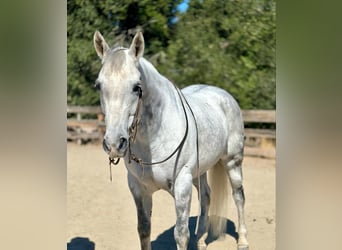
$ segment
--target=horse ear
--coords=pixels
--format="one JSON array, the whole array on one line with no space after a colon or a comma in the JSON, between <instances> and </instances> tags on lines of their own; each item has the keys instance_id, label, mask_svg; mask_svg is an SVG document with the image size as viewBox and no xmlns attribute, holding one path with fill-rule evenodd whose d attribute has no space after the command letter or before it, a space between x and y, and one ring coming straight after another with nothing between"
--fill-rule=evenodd
<instances>
[{"instance_id":1,"label":"horse ear","mask_svg":"<svg viewBox=\"0 0 342 250\"><path fill-rule=\"evenodd\" d=\"M109 47L105 40L99 31L96 30L94 34L94 39L93 37L94 42L94 46L98 56L102 59L104 55L109 48Z\"/></svg>"},{"instance_id":2,"label":"horse ear","mask_svg":"<svg viewBox=\"0 0 342 250\"><path fill-rule=\"evenodd\" d=\"M129 49L131 54L138 60L139 58L143 56L144 50L144 38L142 32L139 31L134 37L131 45Z\"/></svg>"}]
</instances>

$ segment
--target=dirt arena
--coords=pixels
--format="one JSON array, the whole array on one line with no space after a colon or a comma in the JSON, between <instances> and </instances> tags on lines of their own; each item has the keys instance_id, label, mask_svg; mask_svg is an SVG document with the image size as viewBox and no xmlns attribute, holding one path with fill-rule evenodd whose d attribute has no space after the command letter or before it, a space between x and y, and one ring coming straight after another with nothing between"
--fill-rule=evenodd
<instances>
[{"instance_id":1,"label":"dirt arena","mask_svg":"<svg viewBox=\"0 0 342 250\"><path fill-rule=\"evenodd\" d=\"M69 142L67 146L68 161L67 200L67 234L68 250L136 250L140 248L137 230L137 222L135 206L127 184L127 171L123 164L111 167L113 179L111 183L107 157L100 145L84 145L80 146ZM246 199L245 210L250 250L275 250L275 160L252 157L245 157L243 165L244 183ZM157 191L153 197L152 230L151 234L152 250L175 250L176 246L173 237L173 230L175 223L175 211L173 199L169 194L163 191ZM237 211L232 198L227 216L227 233L224 239L217 240L209 243L207 250L236 249L236 241ZM191 210L190 227L191 236L189 250L195 250L195 238L194 234L198 207L197 192L194 187Z\"/></svg>"}]
</instances>

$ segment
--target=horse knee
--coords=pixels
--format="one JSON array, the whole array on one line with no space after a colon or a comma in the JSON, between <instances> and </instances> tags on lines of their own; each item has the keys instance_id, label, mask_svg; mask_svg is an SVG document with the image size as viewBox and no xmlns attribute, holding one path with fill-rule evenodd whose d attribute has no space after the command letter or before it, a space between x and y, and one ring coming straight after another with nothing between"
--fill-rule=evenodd
<instances>
[{"instance_id":1,"label":"horse knee","mask_svg":"<svg viewBox=\"0 0 342 250\"><path fill-rule=\"evenodd\" d=\"M240 167L242 164L243 159L243 155L241 154L237 154L231 158L227 163L228 170Z\"/></svg>"},{"instance_id":2,"label":"horse knee","mask_svg":"<svg viewBox=\"0 0 342 250\"><path fill-rule=\"evenodd\" d=\"M140 238L142 239L150 237L151 227L151 223L148 221L143 221L138 223L138 227L137 227Z\"/></svg>"},{"instance_id":3,"label":"horse knee","mask_svg":"<svg viewBox=\"0 0 342 250\"><path fill-rule=\"evenodd\" d=\"M243 181L241 167L237 168L234 168L229 170L229 176L233 192L234 199L244 201L245 199L243 184Z\"/></svg>"},{"instance_id":4,"label":"horse knee","mask_svg":"<svg viewBox=\"0 0 342 250\"><path fill-rule=\"evenodd\" d=\"M233 188L238 188L241 186L242 186L243 179L241 163L242 163L242 159L239 158L239 157L231 160L227 163L227 171L231 184Z\"/></svg>"}]
</instances>

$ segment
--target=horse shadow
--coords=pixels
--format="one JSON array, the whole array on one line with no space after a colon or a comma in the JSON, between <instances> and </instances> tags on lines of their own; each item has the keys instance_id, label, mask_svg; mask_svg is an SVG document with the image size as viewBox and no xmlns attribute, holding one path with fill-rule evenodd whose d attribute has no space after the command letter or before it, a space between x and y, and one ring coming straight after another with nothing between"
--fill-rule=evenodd
<instances>
[{"instance_id":1,"label":"horse shadow","mask_svg":"<svg viewBox=\"0 0 342 250\"><path fill-rule=\"evenodd\" d=\"M152 250L157 250L161 249L166 250L177 250L176 241L175 243L174 234L174 230L175 226L173 226L158 236L157 239L151 242L152 248ZM195 232L196 227L196 223L197 217L194 216L189 218L189 222L190 238L188 248L188 250L197 250L197 244ZM226 226L226 231L225 233L229 235L235 239L237 242L238 238L238 234L236 231L235 225L231 220L227 219ZM209 234L208 233L208 237L205 241L208 245L212 242L218 239Z\"/></svg>"},{"instance_id":2,"label":"horse shadow","mask_svg":"<svg viewBox=\"0 0 342 250\"><path fill-rule=\"evenodd\" d=\"M67 242L67 250L95 250L95 243L89 240L89 238L80 237L76 237L72 239L71 240L68 244Z\"/></svg>"}]
</instances>

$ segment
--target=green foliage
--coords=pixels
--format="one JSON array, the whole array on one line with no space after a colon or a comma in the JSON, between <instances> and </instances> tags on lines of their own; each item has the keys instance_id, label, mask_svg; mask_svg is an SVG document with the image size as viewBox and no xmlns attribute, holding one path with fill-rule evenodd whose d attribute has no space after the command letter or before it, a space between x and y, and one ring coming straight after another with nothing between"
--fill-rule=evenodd
<instances>
[{"instance_id":1,"label":"green foliage","mask_svg":"<svg viewBox=\"0 0 342 250\"><path fill-rule=\"evenodd\" d=\"M68 10L67 39L68 46L67 48L68 56L67 60L68 72L67 78L68 82L68 104L87 105L92 105L99 104L99 99L98 94L92 87L101 66L98 58L93 47L93 35L95 30L99 30L104 36L110 45L128 46L131 39L137 30L143 30L145 39L147 56L153 51L159 51L166 47L171 35L172 27L171 19L174 17L174 10L181 0L156 0L152 1L144 0L139 1L117 0L95 1L97 0L68 0L67 5Z\"/></svg>"},{"instance_id":2,"label":"green foliage","mask_svg":"<svg viewBox=\"0 0 342 250\"><path fill-rule=\"evenodd\" d=\"M98 104L98 94L91 88L100 67L100 63L93 48L93 34L96 29L100 30L110 45L122 45L127 47L136 31L143 30L146 44L145 56L157 67L160 72L180 86L184 86L195 83L207 83L221 87L229 91L239 102L243 109L275 109L275 0L244 1L230 0L191 0L189 10L183 14L175 12L176 6L183 1L162 0L120 1L68 0L68 104L90 105ZM178 22L172 21L177 14Z\"/></svg>"},{"instance_id":3,"label":"green foliage","mask_svg":"<svg viewBox=\"0 0 342 250\"><path fill-rule=\"evenodd\" d=\"M188 12L180 16L174 39L167 49L166 58L157 65L163 73L182 86L192 83L207 83L221 87L229 91L239 102L243 109L275 109L275 1L236 1L214 0L198 1L192 0Z\"/></svg>"}]
</instances>

